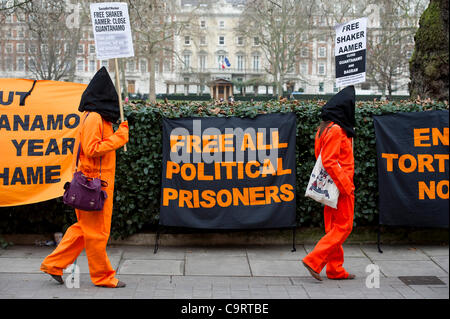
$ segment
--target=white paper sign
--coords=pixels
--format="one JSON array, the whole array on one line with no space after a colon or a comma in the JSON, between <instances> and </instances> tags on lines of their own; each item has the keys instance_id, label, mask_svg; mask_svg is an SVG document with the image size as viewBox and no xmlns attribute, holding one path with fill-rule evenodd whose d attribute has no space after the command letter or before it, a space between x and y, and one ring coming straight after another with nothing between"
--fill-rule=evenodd
<instances>
[{"instance_id":1,"label":"white paper sign","mask_svg":"<svg viewBox=\"0 0 450 319\"><path fill-rule=\"evenodd\" d=\"M336 37L335 42L335 58L336 80L336 86L341 87L361 83L366 81L366 49L367 27L367 18L364 17L350 21L346 23L335 26Z\"/></svg>"},{"instance_id":2,"label":"white paper sign","mask_svg":"<svg viewBox=\"0 0 450 319\"><path fill-rule=\"evenodd\" d=\"M100 60L104 60L113 58L130 57L134 56L134 51L130 24L127 3L113 2L109 2L107 3L93 3L90 5L91 17L95 42L97 59Z\"/></svg>"}]
</instances>

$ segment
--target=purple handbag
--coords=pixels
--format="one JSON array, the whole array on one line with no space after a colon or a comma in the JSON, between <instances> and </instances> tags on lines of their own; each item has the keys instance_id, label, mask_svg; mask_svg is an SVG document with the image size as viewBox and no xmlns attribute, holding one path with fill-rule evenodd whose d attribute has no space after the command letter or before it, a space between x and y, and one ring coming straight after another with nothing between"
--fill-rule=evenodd
<instances>
[{"instance_id":1,"label":"purple handbag","mask_svg":"<svg viewBox=\"0 0 450 319\"><path fill-rule=\"evenodd\" d=\"M80 157L81 141L78 150L75 171L71 182L66 182L64 186L65 191L63 197L63 202L68 205L74 208L86 211L101 211L103 208L104 202L107 197L107 193L100 187L107 187L107 182L101 180L101 157L100 160L100 178L93 178L85 176L81 171L77 171L78 167L79 155Z\"/></svg>"}]
</instances>

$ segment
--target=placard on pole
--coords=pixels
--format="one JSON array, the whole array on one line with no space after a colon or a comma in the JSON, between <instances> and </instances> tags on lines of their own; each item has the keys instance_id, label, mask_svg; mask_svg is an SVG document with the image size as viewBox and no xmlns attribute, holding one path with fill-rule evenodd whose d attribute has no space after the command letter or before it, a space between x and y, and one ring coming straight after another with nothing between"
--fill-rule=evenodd
<instances>
[{"instance_id":1,"label":"placard on pole","mask_svg":"<svg viewBox=\"0 0 450 319\"><path fill-rule=\"evenodd\" d=\"M104 3L94 3L90 4L91 17L96 50L96 55L98 60L103 60L114 59L115 65L116 89L118 93L120 110L121 121L123 122L124 118L120 84L118 64L117 58L130 57L134 57L134 51L130 23L127 3L117 2L106 2ZM126 151L126 144L123 149Z\"/></svg>"},{"instance_id":2,"label":"placard on pole","mask_svg":"<svg viewBox=\"0 0 450 319\"><path fill-rule=\"evenodd\" d=\"M336 37L335 40L335 59L336 81L336 87L348 86L367 81L366 80L366 50L367 28L367 18L364 17L341 24L335 26Z\"/></svg>"}]
</instances>

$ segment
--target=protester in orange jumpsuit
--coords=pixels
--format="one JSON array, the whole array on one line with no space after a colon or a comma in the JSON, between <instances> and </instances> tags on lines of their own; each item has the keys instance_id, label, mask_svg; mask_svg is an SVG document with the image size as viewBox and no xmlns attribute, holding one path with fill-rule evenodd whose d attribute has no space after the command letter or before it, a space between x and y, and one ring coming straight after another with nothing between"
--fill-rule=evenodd
<instances>
[{"instance_id":1,"label":"protester in orange jumpsuit","mask_svg":"<svg viewBox=\"0 0 450 319\"><path fill-rule=\"evenodd\" d=\"M48 256L43 261L40 269L44 272L50 274L58 282L63 283L62 275L64 269L75 261L84 248L86 251L91 279L95 285L114 288L119 287L125 287L124 283L115 278L115 271L111 265L106 252L106 248L110 233L113 204L113 198L116 156L114 151L128 142L128 124L125 120L114 133L112 125L118 121L120 114L118 96L108 73L103 66L96 74L89 84L82 96L79 109L83 113L77 133L77 141L74 151L75 155L81 142L81 148L78 168L88 177L98 177L107 182L107 186L102 188L108 194L102 211L85 211L76 209L76 213L78 222L69 227L56 249ZM76 156L74 156L74 168L75 166Z\"/></svg>"},{"instance_id":2,"label":"protester in orange jumpsuit","mask_svg":"<svg viewBox=\"0 0 450 319\"><path fill-rule=\"evenodd\" d=\"M355 91L353 86L349 86L338 93L322 108L322 119L315 137L315 154L316 160L320 153L323 166L335 183L340 193L336 210L326 205L324 211L325 235L317 244L313 250L303 259L303 264L314 278L321 280L320 273L326 264L326 274L329 279L354 279L354 275L349 273L343 268L344 256L342 245L352 231L354 214L354 185L353 181L354 171L354 161L352 139L355 135L354 131L355 121Z\"/></svg>"}]
</instances>

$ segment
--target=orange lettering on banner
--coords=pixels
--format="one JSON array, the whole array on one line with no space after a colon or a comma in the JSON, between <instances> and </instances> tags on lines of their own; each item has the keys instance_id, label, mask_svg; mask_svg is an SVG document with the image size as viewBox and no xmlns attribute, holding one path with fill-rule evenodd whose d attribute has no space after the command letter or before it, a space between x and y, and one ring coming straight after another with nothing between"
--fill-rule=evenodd
<instances>
[{"instance_id":1,"label":"orange lettering on banner","mask_svg":"<svg viewBox=\"0 0 450 319\"><path fill-rule=\"evenodd\" d=\"M417 162L414 156L413 156L409 154L405 154L401 156L400 157L398 163L399 168L402 172L406 173L410 173L414 171L415 170L417 166ZM406 161L407 159L410 163L409 167L408 167L405 165Z\"/></svg>"},{"instance_id":2,"label":"orange lettering on banner","mask_svg":"<svg viewBox=\"0 0 450 319\"><path fill-rule=\"evenodd\" d=\"M249 191L250 191L250 205L264 205L266 202L264 198L264 187L251 187ZM257 193L260 192L262 193Z\"/></svg>"},{"instance_id":3,"label":"orange lettering on banner","mask_svg":"<svg viewBox=\"0 0 450 319\"><path fill-rule=\"evenodd\" d=\"M253 140L250 133L245 133L243 137L242 145L241 147L241 151L244 151L248 149L253 150L253 151L256 150Z\"/></svg>"},{"instance_id":4,"label":"orange lettering on banner","mask_svg":"<svg viewBox=\"0 0 450 319\"><path fill-rule=\"evenodd\" d=\"M293 190L294 188L292 185L288 184L282 184L280 188L280 192L284 195L280 195L280 198L284 201L292 201L294 198L294 194Z\"/></svg>"},{"instance_id":5,"label":"orange lettering on banner","mask_svg":"<svg viewBox=\"0 0 450 319\"><path fill-rule=\"evenodd\" d=\"M439 128L431 128L431 140L430 137L430 128L414 128L414 147L429 147L441 144L449 146L449 128L447 127L443 128L443 132L440 131ZM429 143L430 139L432 143Z\"/></svg>"},{"instance_id":6,"label":"orange lettering on banner","mask_svg":"<svg viewBox=\"0 0 450 319\"><path fill-rule=\"evenodd\" d=\"M444 145L448 146L449 144L449 128L447 127L445 128L443 128L443 133L440 132L438 128L432 128L432 137L433 145L438 145L440 140L443 146Z\"/></svg>"},{"instance_id":7,"label":"orange lettering on banner","mask_svg":"<svg viewBox=\"0 0 450 319\"><path fill-rule=\"evenodd\" d=\"M201 201L200 203L203 208L211 208L215 206L216 204L215 196L215 192L211 190L206 190L202 192L202 198L207 201Z\"/></svg>"},{"instance_id":8,"label":"orange lettering on banner","mask_svg":"<svg viewBox=\"0 0 450 319\"><path fill-rule=\"evenodd\" d=\"M180 172L180 168L179 164L176 163L171 161L167 161L166 176L167 179L172 179L173 174L175 173L176 174Z\"/></svg>"},{"instance_id":9,"label":"orange lettering on banner","mask_svg":"<svg viewBox=\"0 0 450 319\"><path fill-rule=\"evenodd\" d=\"M233 188L233 204L234 206L238 206L239 204L239 200L243 205L248 206L249 204L249 193L248 188L244 188L242 193L238 188Z\"/></svg>"},{"instance_id":10,"label":"orange lettering on banner","mask_svg":"<svg viewBox=\"0 0 450 319\"><path fill-rule=\"evenodd\" d=\"M186 163L182 165L180 173L183 180L189 181L193 180L196 176L196 168L194 164L188 163ZM187 171L189 168L190 173L188 176Z\"/></svg>"},{"instance_id":11,"label":"orange lettering on banner","mask_svg":"<svg viewBox=\"0 0 450 319\"><path fill-rule=\"evenodd\" d=\"M213 180L213 176L205 175L204 174L204 163L198 163L198 180L203 181L209 181Z\"/></svg>"},{"instance_id":12,"label":"orange lettering on banner","mask_svg":"<svg viewBox=\"0 0 450 319\"><path fill-rule=\"evenodd\" d=\"M276 186L267 186L265 189L265 193L267 204L271 204L273 199L273 202L278 203L282 202L281 201L277 194L278 194L278 187Z\"/></svg>"},{"instance_id":13,"label":"orange lettering on banner","mask_svg":"<svg viewBox=\"0 0 450 319\"><path fill-rule=\"evenodd\" d=\"M233 178L232 170L232 167L234 167L236 166L236 162L222 162L222 166L225 166L226 168L226 177L229 181L230 180Z\"/></svg>"},{"instance_id":14,"label":"orange lettering on banner","mask_svg":"<svg viewBox=\"0 0 450 319\"><path fill-rule=\"evenodd\" d=\"M442 199L449 199L449 180L443 180L439 182L436 188L436 192L438 196ZM444 186L446 187L447 191L448 192L444 193Z\"/></svg>"},{"instance_id":15,"label":"orange lettering on banner","mask_svg":"<svg viewBox=\"0 0 450 319\"><path fill-rule=\"evenodd\" d=\"M222 207L226 207L230 206L233 200L233 197L230 191L226 189L221 189L217 194L216 200L217 200L218 205ZM227 196L225 201L223 201L223 195Z\"/></svg>"},{"instance_id":16,"label":"orange lettering on banner","mask_svg":"<svg viewBox=\"0 0 450 319\"><path fill-rule=\"evenodd\" d=\"M388 172L392 172L393 170L393 159L397 159L398 158L398 154L382 153L382 158L385 158L387 161L387 165L386 169Z\"/></svg>"},{"instance_id":17,"label":"orange lettering on banner","mask_svg":"<svg viewBox=\"0 0 450 319\"><path fill-rule=\"evenodd\" d=\"M439 198L444 199L449 199L449 181L447 180L443 180L439 182L438 181L437 186L435 181L430 181L428 186L426 182L422 181L418 181L419 195L419 199L421 200L425 200L425 194L428 198L433 200L436 199L436 194ZM444 187L446 188L446 192L444 192Z\"/></svg>"},{"instance_id":18,"label":"orange lettering on banner","mask_svg":"<svg viewBox=\"0 0 450 319\"><path fill-rule=\"evenodd\" d=\"M449 160L449 154L434 154L434 158L438 160L439 164L439 172L445 172L445 160Z\"/></svg>"},{"instance_id":19,"label":"orange lettering on banner","mask_svg":"<svg viewBox=\"0 0 450 319\"><path fill-rule=\"evenodd\" d=\"M430 147L431 145L431 143L424 143L424 141L429 141L430 139L431 138L427 135L422 135L425 134L426 134L430 132L430 129L428 128L415 128L414 131L414 146L417 147Z\"/></svg>"},{"instance_id":20,"label":"orange lettering on banner","mask_svg":"<svg viewBox=\"0 0 450 319\"><path fill-rule=\"evenodd\" d=\"M191 203L192 198L192 194L190 191L184 190L179 190L179 207L184 207L185 202L188 208L193 208L192 201Z\"/></svg>"},{"instance_id":21,"label":"orange lettering on banner","mask_svg":"<svg viewBox=\"0 0 450 319\"><path fill-rule=\"evenodd\" d=\"M201 147L201 141L199 136L194 135L190 135L187 149L187 153L191 153L194 148L196 150L194 151L200 153L202 152Z\"/></svg>"},{"instance_id":22,"label":"orange lettering on banner","mask_svg":"<svg viewBox=\"0 0 450 319\"><path fill-rule=\"evenodd\" d=\"M164 188L163 191L163 204L164 206L168 206L170 200L174 200L178 198L178 194L177 190L170 188Z\"/></svg>"},{"instance_id":23,"label":"orange lettering on banner","mask_svg":"<svg viewBox=\"0 0 450 319\"><path fill-rule=\"evenodd\" d=\"M417 155L418 161L418 170L419 172L423 172L425 171L424 168L426 167L429 172L433 172L435 171L433 165L432 167L433 157L431 154L419 154Z\"/></svg>"}]
</instances>

